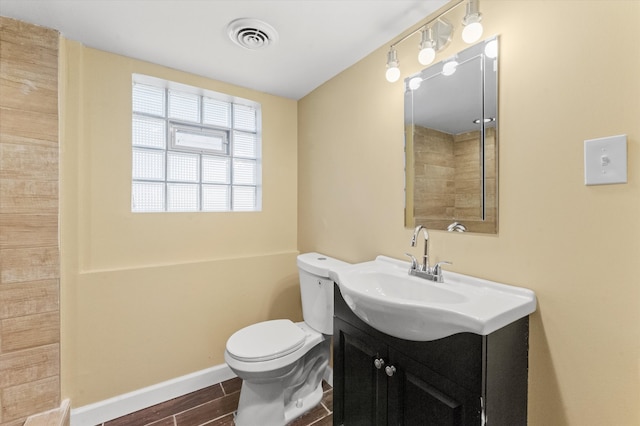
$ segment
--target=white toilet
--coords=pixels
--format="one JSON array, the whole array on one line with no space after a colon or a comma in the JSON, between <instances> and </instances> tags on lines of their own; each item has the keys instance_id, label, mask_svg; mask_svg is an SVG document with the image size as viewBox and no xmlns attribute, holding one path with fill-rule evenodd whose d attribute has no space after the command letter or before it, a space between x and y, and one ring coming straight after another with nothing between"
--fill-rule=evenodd
<instances>
[{"instance_id":1,"label":"white toilet","mask_svg":"<svg viewBox=\"0 0 640 426\"><path fill-rule=\"evenodd\" d=\"M262 322L248 326L234 333L226 342L225 361L234 373L243 380L237 414L235 420L236 426L282 426L319 404L322 397L322 380L328 365L330 354L330 337L333 331L333 280L329 279L329 270L348 265L344 262L316 253L305 253L297 257L304 322L294 323L286 318Z\"/></svg>"}]
</instances>

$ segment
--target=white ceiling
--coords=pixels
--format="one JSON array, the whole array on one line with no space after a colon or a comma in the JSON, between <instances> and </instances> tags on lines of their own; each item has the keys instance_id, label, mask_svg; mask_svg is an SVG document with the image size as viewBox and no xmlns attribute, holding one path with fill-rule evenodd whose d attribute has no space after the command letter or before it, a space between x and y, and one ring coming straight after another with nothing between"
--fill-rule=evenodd
<instances>
[{"instance_id":1,"label":"white ceiling","mask_svg":"<svg viewBox=\"0 0 640 426\"><path fill-rule=\"evenodd\" d=\"M59 30L66 38L79 41L87 46L155 63L264 92L294 99L299 99L414 25L424 21L427 16L444 5L449 0L0 0L0 15L14 18ZM280 39L265 50L249 50L233 44L227 35L227 24L237 18L258 18L276 28ZM385 63L380 63L380 71L383 76Z\"/></svg>"}]
</instances>

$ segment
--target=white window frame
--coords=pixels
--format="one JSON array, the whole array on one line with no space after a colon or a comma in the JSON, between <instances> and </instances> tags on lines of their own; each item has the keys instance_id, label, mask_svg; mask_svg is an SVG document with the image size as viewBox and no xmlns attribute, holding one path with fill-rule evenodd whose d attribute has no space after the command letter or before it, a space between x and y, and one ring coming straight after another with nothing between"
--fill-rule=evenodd
<instances>
[{"instance_id":1,"label":"white window frame","mask_svg":"<svg viewBox=\"0 0 640 426\"><path fill-rule=\"evenodd\" d=\"M174 151L204 153L212 153L222 155L229 155L229 130L225 130L197 125L185 124L170 120L168 124L169 130L169 149ZM186 133L203 137L209 136L214 137L218 137L221 141L221 146L219 150L199 143L194 143L190 145L186 143L180 144L177 139L178 132Z\"/></svg>"},{"instance_id":2,"label":"white window frame","mask_svg":"<svg viewBox=\"0 0 640 426\"><path fill-rule=\"evenodd\" d=\"M165 123L164 147L136 144L136 139L132 128L132 178L131 211L136 213L197 211L204 212L257 212L262 210L262 138L261 105L254 101L140 74L132 74L132 88L140 84L164 91L163 114L134 111L134 93L132 89L132 126L136 119L161 121ZM197 155L198 164L193 171L197 176L197 181L178 181L170 179L168 167L169 156L181 154ZM177 96L198 97L198 107L199 117L196 121L170 117L169 104L170 92ZM164 156L164 172L162 178L155 176L141 178L136 171L136 154L159 156L161 152ZM172 208L170 204L170 190L181 185L189 185L191 191L197 184L197 209L189 208ZM228 125L212 124L205 123L203 107L205 101L228 103L230 116ZM203 163L215 160L222 162L228 161L226 182L207 182L204 176ZM255 111L255 129L239 128L235 125L233 115L236 107ZM204 200L206 190L225 191L225 187L228 198L225 208L206 208ZM243 155L234 151L234 141L236 136L255 137L255 155ZM155 189L143 195L152 197L157 196L152 207L140 207L136 201L140 188L147 186ZM252 208L237 205L234 201L235 192L251 193L253 189L255 196ZM255 175L253 183L242 182L242 175L234 176L233 170L237 166L240 171L242 166L249 164L250 176L255 161ZM179 132L190 133L196 136L192 146L176 141ZM208 147L200 141L198 136L216 138L220 139L220 145Z\"/></svg>"}]
</instances>

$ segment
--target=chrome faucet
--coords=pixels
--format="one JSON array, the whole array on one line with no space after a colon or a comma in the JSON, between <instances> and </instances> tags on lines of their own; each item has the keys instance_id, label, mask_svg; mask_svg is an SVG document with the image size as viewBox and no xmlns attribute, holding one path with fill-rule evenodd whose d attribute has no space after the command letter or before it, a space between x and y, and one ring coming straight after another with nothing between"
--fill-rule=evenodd
<instances>
[{"instance_id":1,"label":"chrome faucet","mask_svg":"<svg viewBox=\"0 0 640 426\"><path fill-rule=\"evenodd\" d=\"M456 221L447 226L447 231L452 232L456 231L457 232L466 232L467 230L466 226L461 223Z\"/></svg>"},{"instance_id":2,"label":"chrome faucet","mask_svg":"<svg viewBox=\"0 0 640 426\"><path fill-rule=\"evenodd\" d=\"M445 261L437 262L435 266L432 269L429 264L429 236L426 228L419 224L415 229L411 241L411 247L415 247L421 230L423 231L424 239L424 247L423 262L421 266L415 257L409 253L405 254L411 258L411 266L409 270L409 274L415 276L427 279L431 281L443 283L442 266L444 264L451 264L451 262Z\"/></svg>"},{"instance_id":3,"label":"chrome faucet","mask_svg":"<svg viewBox=\"0 0 640 426\"><path fill-rule=\"evenodd\" d=\"M427 229L422 225L418 225L415 229L410 243L411 247L415 247L417 244L418 237L421 229L423 231L424 239L424 247L423 262L420 267L420 271L430 271L428 256L429 256L429 237Z\"/></svg>"}]
</instances>

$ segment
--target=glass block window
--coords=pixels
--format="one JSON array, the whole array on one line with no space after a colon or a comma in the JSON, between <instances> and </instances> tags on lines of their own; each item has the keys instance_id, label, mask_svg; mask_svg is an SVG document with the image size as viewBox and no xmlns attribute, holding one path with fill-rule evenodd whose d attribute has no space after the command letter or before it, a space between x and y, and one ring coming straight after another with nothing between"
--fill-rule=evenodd
<instances>
[{"instance_id":1,"label":"glass block window","mask_svg":"<svg viewBox=\"0 0 640 426\"><path fill-rule=\"evenodd\" d=\"M261 109L258 103L248 100L236 98L223 94L141 75L134 75L132 94L132 203L131 208L133 212L202 212L261 211Z\"/></svg>"}]
</instances>

